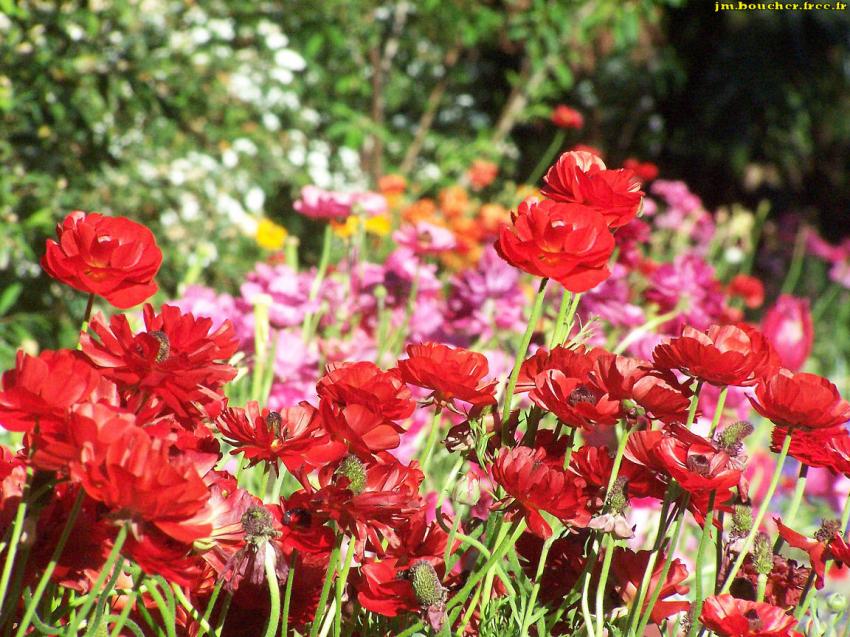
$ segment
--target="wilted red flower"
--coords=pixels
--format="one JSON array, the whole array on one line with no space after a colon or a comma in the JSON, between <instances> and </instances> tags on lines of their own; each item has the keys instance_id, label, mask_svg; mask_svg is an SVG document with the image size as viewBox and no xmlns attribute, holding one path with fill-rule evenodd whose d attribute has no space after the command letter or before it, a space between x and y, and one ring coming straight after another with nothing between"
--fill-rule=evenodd
<instances>
[{"instance_id":1,"label":"wilted red flower","mask_svg":"<svg viewBox=\"0 0 850 637\"><path fill-rule=\"evenodd\" d=\"M520 204L517 211L512 214L513 226L501 226L495 249L503 259L512 265L535 276L552 278L568 290L575 293L587 291L611 276L607 265L615 245L614 238L601 214L583 205L545 200L541 201L527 200Z\"/></svg>"},{"instance_id":2,"label":"wilted red flower","mask_svg":"<svg viewBox=\"0 0 850 637\"><path fill-rule=\"evenodd\" d=\"M389 420L403 420L411 416L415 408L415 402L398 369L382 370L372 362L336 362L327 366L326 374L317 382L317 392L320 398L334 403L342 407L353 405L360 405Z\"/></svg>"},{"instance_id":3,"label":"wilted red flower","mask_svg":"<svg viewBox=\"0 0 850 637\"><path fill-rule=\"evenodd\" d=\"M700 620L706 628L716 633L721 637L793 637L798 634L793 630L798 621L783 609L769 604L737 599L731 595L725 594L706 598L703 605Z\"/></svg>"},{"instance_id":4,"label":"wilted red flower","mask_svg":"<svg viewBox=\"0 0 850 637\"><path fill-rule=\"evenodd\" d=\"M144 306L145 331L134 335L124 314L112 315L108 326L99 314L91 320L90 332L81 336L81 349L95 366L102 370L104 376L118 385L124 399L134 411L146 407L155 413L167 409L181 418L207 415L204 408L211 405L220 405L223 399L219 392L225 383L235 377L236 369L225 363L239 347L231 323L227 321L214 331L212 319L184 314L175 306L163 306L160 314L156 314L150 304Z\"/></svg>"},{"instance_id":5,"label":"wilted red flower","mask_svg":"<svg viewBox=\"0 0 850 637\"><path fill-rule=\"evenodd\" d=\"M774 554L772 558L772 568L767 577L764 602L783 608L792 608L798 605L803 591L811 570L806 567L798 565L796 561ZM759 576L750 553L743 563L738 576L729 588L737 598L755 600Z\"/></svg>"},{"instance_id":6,"label":"wilted red flower","mask_svg":"<svg viewBox=\"0 0 850 637\"><path fill-rule=\"evenodd\" d=\"M162 254L151 231L147 228L124 217L108 217L100 214L73 211L57 227L58 242L48 238L46 252L40 263L50 276L80 291L100 296L117 308L125 309L143 302L159 289L153 279L162 263Z\"/></svg>"},{"instance_id":7,"label":"wilted red flower","mask_svg":"<svg viewBox=\"0 0 850 637\"><path fill-rule=\"evenodd\" d=\"M762 334L750 326L741 325L713 325L705 333L686 325L680 337L671 339L669 343L658 345L653 352L654 364L663 369L677 369L687 375L714 385L742 386L755 384L760 378L776 371L778 367L778 359L770 344Z\"/></svg>"},{"instance_id":8,"label":"wilted red flower","mask_svg":"<svg viewBox=\"0 0 850 637\"><path fill-rule=\"evenodd\" d=\"M503 448L492 466L492 478L515 500L508 506L509 515L519 513L525 517L530 532L545 539L551 536L553 530L539 513L544 510L567 524L582 528L591 520L584 494L586 483L581 477L553 466L547 462L545 448L516 447L512 449Z\"/></svg>"},{"instance_id":9,"label":"wilted red flower","mask_svg":"<svg viewBox=\"0 0 850 637\"><path fill-rule=\"evenodd\" d=\"M808 554L811 566L816 575L816 589L822 589L825 583L825 560L834 559L841 562L850 561L850 549L842 538L839 521L824 521L820 529L811 537L807 537L784 525L779 518L774 518L780 536L792 547L804 551Z\"/></svg>"},{"instance_id":10,"label":"wilted red flower","mask_svg":"<svg viewBox=\"0 0 850 637\"><path fill-rule=\"evenodd\" d=\"M736 274L730 281L727 289L730 296L741 298L749 309L760 307L764 302L765 294L763 283L757 278L753 276L745 274Z\"/></svg>"},{"instance_id":11,"label":"wilted red flower","mask_svg":"<svg viewBox=\"0 0 850 637\"><path fill-rule=\"evenodd\" d=\"M650 618L653 623L658 624L671 615L689 610L690 604L685 601L662 601L671 596L687 594L689 588L684 583L688 576L687 566L678 559L674 559L663 582L661 577L665 562L662 554L655 564L648 589L650 593L646 595L641 611L645 611L649 603L651 592L661 587L658 601L652 609ZM649 561L652 551L648 550L635 551L619 548L615 550L611 564L611 571L614 577L614 589L626 605L635 601L641 584L649 566Z\"/></svg>"},{"instance_id":12,"label":"wilted red flower","mask_svg":"<svg viewBox=\"0 0 850 637\"><path fill-rule=\"evenodd\" d=\"M474 190L480 190L490 185L498 175L499 169L498 165L490 161L479 159L475 159L472 163L467 172L467 177L471 185Z\"/></svg>"},{"instance_id":13,"label":"wilted red flower","mask_svg":"<svg viewBox=\"0 0 850 637\"><path fill-rule=\"evenodd\" d=\"M554 414L567 425L589 429L601 426L609 426L615 424L620 412L620 405L619 401L609 399L604 393L592 386L583 383L580 379L567 377L564 373L558 370L549 370L537 375L535 382L535 387L529 394L529 399L538 406Z\"/></svg>"},{"instance_id":14,"label":"wilted red flower","mask_svg":"<svg viewBox=\"0 0 850 637\"><path fill-rule=\"evenodd\" d=\"M551 116L551 120L556 127L569 129L581 129L584 124L584 118L580 112L564 104L559 104L553 110Z\"/></svg>"},{"instance_id":15,"label":"wilted red flower","mask_svg":"<svg viewBox=\"0 0 850 637\"><path fill-rule=\"evenodd\" d=\"M400 443L400 435L404 430L401 426L384 418L362 405L353 404L344 408L323 399L319 408L321 426L335 441L347 445L351 452L363 458L378 452L396 448Z\"/></svg>"},{"instance_id":16,"label":"wilted red flower","mask_svg":"<svg viewBox=\"0 0 850 637\"><path fill-rule=\"evenodd\" d=\"M778 355L782 366L792 371L799 371L810 354L814 338L813 322L808 299L800 298L782 294L778 299L775 305L768 309L762 320L761 327L762 331L771 343Z\"/></svg>"},{"instance_id":17,"label":"wilted red flower","mask_svg":"<svg viewBox=\"0 0 850 637\"><path fill-rule=\"evenodd\" d=\"M117 398L115 386L79 352L69 350L45 351L35 357L21 351L17 352L15 368L3 373L0 395L0 426L10 431L31 432L37 423L43 424L47 421L63 421L72 407L82 402L106 399L114 402Z\"/></svg>"},{"instance_id":18,"label":"wilted red flower","mask_svg":"<svg viewBox=\"0 0 850 637\"><path fill-rule=\"evenodd\" d=\"M755 398L749 398L755 410L761 415L782 428L829 429L842 425L850 419L850 403L842 399L835 385L825 378L814 374L800 372L796 373L783 369L776 374L764 379L756 386Z\"/></svg>"},{"instance_id":19,"label":"wilted red flower","mask_svg":"<svg viewBox=\"0 0 850 637\"><path fill-rule=\"evenodd\" d=\"M640 181L633 171L627 169L609 170L598 156L588 152L578 151L571 151L562 154L557 161L549 170L544 178L544 187L540 190L544 196L554 201L566 203L582 204L595 210L603 216L607 224L613 228L624 226L638 214L642 203L643 194Z\"/></svg>"},{"instance_id":20,"label":"wilted red flower","mask_svg":"<svg viewBox=\"0 0 850 637\"><path fill-rule=\"evenodd\" d=\"M496 382L484 383L483 379L490 372L486 357L479 353L438 343L429 342L420 344L409 344L406 350L408 358L397 362L402 378L409 384L433 390L432 398L437 403L443 405L451 405L458 399L479 408L496 403L495 392Z\"/></svg>"},{"instance_id":21,"label":"wilted red flower","mask_svg":"<svg viewBox=\"0 0 850 637\"><path fill-rule=\"evenodd\" d=\"M643 183L655 180L658 176L659 172L657 165L651 162L642 162L634 158L627 158L623 163L623 168L632 170Z\"/></svg>"}]
</instances>

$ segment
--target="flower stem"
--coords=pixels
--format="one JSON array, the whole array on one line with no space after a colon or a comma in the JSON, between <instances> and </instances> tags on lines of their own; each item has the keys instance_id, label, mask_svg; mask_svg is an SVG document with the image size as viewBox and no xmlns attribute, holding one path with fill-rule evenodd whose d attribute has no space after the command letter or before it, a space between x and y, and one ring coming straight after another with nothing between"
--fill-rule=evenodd
<instances>
[{"instance_id":1,"label":"flower stem","mask_svg":"<svg viewBox=\"0 0 850 637\"><path fill-rule=\"evenodd\" d=\"M544 277L540 283L529 320L524 334L520 343L515 362L504 397L504 403L502 415L503 433L503 441L507 433L507 428L505 425L510 415L514 393L522 364L523 363L534 332L541 315L545 293L545 289L549 279Z\"/></svg>"},{"instance_id":2,"label":"flower stem","mask_svg":"<svg viewBox=\"0 0 850 637\"><path fill-rule=\"evenodd\" d=\"M616 543L611 532L604 535L604 550L605 552L600 579L596 592L595 607L596 632L599 636L604 635L604 600L607 587L607 582L614 551L616 547Z\"/></svg>"},{"instance_id":3,"label":"flower stem","mask_svg":"<svg viewBox=\"0 0 850 637\"><path fill-rule=\"evenodd\" d=\"M341 633L342 613L342 596L344 592L346 584L356 548L355 540L352 536L349 540L349 545L344 559L342 568L335 584L335 604L334 623L333 628L335 637L340 637Z\"/></svg>"},{"instance_id":4,"label":"flower stem","mask_svg":"<svg viewBox=\"0 0 850 637\"><path fill-rule=\"evenodd\" d=\"M703 525L697 552L695 571L694 575L695 579L695 591L696 595L694 605L693 620L687 637L694 637L697 633L700 623L699 618L704 600L703 587L703 573L705 568L704 559L705 548L708 542L713 524L716 491L712 491L709 496L708 509ZM717 568L721 568L718 563Z\"/></svg>"},{"instance_id":5,"label":"flower stem","mask_svg":"<svg viewBox=\"0 0 850 637\"><path fill-rule=\"evenodd\" d=\"M532 185L536 184L550 165L563 144L566 136L566 129L560 128L542 155L539 161L525 183Z\"/></svg>"},{"instance_id":6,"label":"flower stem","mask_svg":"<svg viewBox=\"0 0 850 637\"><path fill-rule=\"evenodd\" d=\"M796 516L803 498L806 486L809 466L802 462L801 464L795 489L788 510L785 515L785 520L794 520ZM774 554L778 554L784 544L784 540L780 535L776 541L773 548Z\"/></svg>"},{"instance_id":7,"label":"flower stem","mask_svg":"<svg viewBox=\"0 0 850 637\"><path fill-rule=\"evenodd\" d=\"M270 607L268 623L263 637L275 637L278 627L280 616L280 590L278 580L276 573L276 552L267 542L263 547L265 553L264 558L264 566L270 597Z\"/></svg>"},{"instance_id":8,"label":"flower stem","mask_svg":"<svg viewBox=\"0 0 850 637\"><path fill-rule=\"evenodd\" d=\"M317 637L320 629L326 608L328 598L334 574L336 570L340 555L340 542L337 540L330 556L327 572L324 581L316 611L310 630L310 637Z\"/></svg>"},{"instance_id":9,"label":"flower stem","mask_svg":"<svg viewBox=\"0 0 850 637\"><path fill-rule=\"evenodd\" d=\"M725 405L728 392L728 386L724 386L720 391L714 413L709 433L709 437L713 436L719 424Z\"/></svg>"},{"instance_id":10,"label":"flower stem","mask_svg":"<svg viewBox=\"0 0 850 637\"><path fill-rule=\"evenodd\" d=\"M760 603L764 602L765 595L768 576L764 573L760 573L757 578L757 583L756 602Z\"/></svg>"},{"instance_id":11,"label":"flower stem","mask_svg":"<svg viewBox=\"0 0 850 637\"><path fill-rule=\"evenodd\" d=\"M87 304L82 322L81 329L81 333L86 333L88 329L89 322L93 308L95 297L95 293L90 293L87 300Z\"/></svg>"},{"instance_id":12,"label":"flower stem","mask_svg":"<svg viewBox=\"0 0 850 637\"><path fill-rule=\"evenodd\" d=\"M318 296L328 268L333 236L332 226L328 223L325 227L323 238L322 250L316 274L309 291L308 302L312 304ZM310 341L316 326L313 323L313 313L309 312L305 315L302 327L302 340L306 343Z\"/></svg>"},{"instance_id":13,"label":"flower stem","mask_svg":"<svg viewBox=\"0 0 850 637\"><path fill-rule=\"evenodd\" d=\"M12 532L3 568L2 575L0 575L0 610L4 609L9 583L23 531L23 526L29 503L28 501L31 488L33 471L31 467L27 469L27 476L22 495L17 507L14 521L12 527Z\"/></svg>"},{"instance_id":14,"label":"flower stem","mask_svg":"<svg viewBox=\"0 0 850 637\"><path fill-rule=\"evenodd\" d=\"M737 557L726 577L723 585L720 590L720 594L728 593L735 576L742 565L759 530L761 523L767 512L771 500L782 476L782 471L791 443L791 431L789 430L786 434L771 482L754 520L752 528L744 540Z\"/></svg>"},{"instance_id":15,"label":"flower stem","mask_svg":"<svg viewBox=\"0 0 850 637\"><path fill-rule=\"evenodd\" d=\"M289 568L284 595L282 616L281 633L281 637L286 637L288 633L288 628L290 607L294 578L296 559L296 554L294 550L290 558Z\"/></svg>"}]
</instances>

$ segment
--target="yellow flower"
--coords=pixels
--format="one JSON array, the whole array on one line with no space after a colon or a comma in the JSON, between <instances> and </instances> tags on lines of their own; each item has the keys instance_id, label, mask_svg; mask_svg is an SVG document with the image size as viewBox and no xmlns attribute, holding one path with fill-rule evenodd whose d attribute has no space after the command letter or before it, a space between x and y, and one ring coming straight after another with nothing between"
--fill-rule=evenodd
<instances>
[{"instance_id":1,"label":"yellow flower","mask_svg":"<svg viewBox=\"0 0 850 637\"><path fill-rule=\"evenodd\" d=\"M367 219L364 224L365 231L381 237L388 235L391 230L391 224L390 220L387 216L379 215Z\"/></svg>"},{"instance_id":2,"label":"yellow flower","mask_svg":"<svg viewBox=\"0 0 850 637\"><path fill-rule=\"evenodd\" d=\"M351 215L346 218L344 222L331 221L331 223L334 233L341 238L348 238L352 236L356 233L358 227L359 221L358 217L354 215Z\"/></svg>"},{"instance_id":3,"label":"yellow flower","mask_svg":"<svg viewBox=\"0 0 850 637\"><path fill-rule=\"evenodd\" d=\"M266 218L262 218L258 225L256 233L256 240L259 246L265 249L274 251L282 249L288 234L287 229Z\"/></svg>"}]
</instances>

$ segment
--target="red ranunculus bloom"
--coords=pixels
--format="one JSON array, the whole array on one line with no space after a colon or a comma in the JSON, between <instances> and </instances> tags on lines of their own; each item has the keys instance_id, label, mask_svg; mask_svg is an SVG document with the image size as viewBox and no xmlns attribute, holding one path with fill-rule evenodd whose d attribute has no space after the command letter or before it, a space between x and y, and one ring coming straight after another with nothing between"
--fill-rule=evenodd
<instances>
[{"instance_id":1,"label":"red ranunculus bloom","mask_svg":"<svg viewBox=\"0 0 850 637\"><path fill-rule=\"evenodd\" d=\"M502 486L513 499L508 508L509 514L518 513L525 516L530 532L545 539L552 535L552 529L539 512L544 510L569 525L581 528L585 527L591 519L584 493L586 484L583 479L570 472L559 469L546 461L546 451L541 448L517 447L512 449L503 448L492 467L493 480Z\"/></svg>"},{"instance_id":2,"label":"red ranunculus bloom","mask_svg":"<svg viewBox=\"0 0 850 637\"><path fill-rule=\"evenodd\" d=\"M811 467L826 468L839 473L850 471L850 436L842 425L836 428L808 430L798 428L791 431L792 438L788 453L789 456ZM783 445L788 430L781 427L774 427L771 436L771 450L775 453L779 453Z\"/></svg>"},{"instance_id":3,"label":"red ranunculus bloom","mask_svg":"<svg viewBox=\"0 0 850 637\"><path fill-rule=\"evenodd\" d=\"M602 160L596 155L582 151L570 151L561 155L557 161L549 170L544 179L545 184L541 191L544 196L554 201L567 203L582 204L595 210L603 216L609 226L613 228L624 226L638 214L644 194L641 190L640 178L630 169L608 170Z\"/></svg>"},{"instance_id":4,"label":"red ranunculus bloom","mask_svg":"<svg viewBox=\"0 0 850 637\"><path fill-rule=\"evenodd\" d=\"M682 335L656 347L653 354L656 366L663 369L677 369L689 376L717 386L743 386L755 384L761 378L776 371L778 367L778 358L766 338L754 328L742 324L738 325L713 325L705 333L688 326L684 327Z\"/></svg>"},{"instance_id":5,"label":"red ranunculus bloom","mask_svg":"<svg viewBox=\"0 0 850 637\"><path fill-rule=\"evenodd\" d=\"M704 602L700 619L704 626L721 637L793 637L798 634L793 630L798 621L783 609L769 604L737 599L730 595L709 596Z\"/></svg>"},{"instance_id":6,"label":"red ranunculus bloom","mask_svg":"<svg viewBox=\"0 0 850 637\"><path fill-rule=\"evenodd\" d=\"M623 168L633 171L642 182L645 183L655 180L659 174L659 170L657 165L651 162L642 162L634 158L628 158L623 161Z\"/></svg>"},{"instance_id":7,"label":"red ranunculus bloom","mask_svg":"<svg viewBox=\"0 0 850 637\"><path fill-rule=\"evenodd\" d=\"M487 359L479 353L438 343L429 342L421 344L412 344L407 347L408 358L398 362L402 377L408 384L433 390L433 400L439 404L452 405L456 399L467 403L478 409L496 403L495 392L496 382L485 383L484 379L489 371Z\"/></svg>"},{"instance_id":8,"label":"red ranunculus bloom","mask_svg":"<svg viewBox=\"0 0 850 637\"><path fill-rule=\"evenodd\" d=\"M101 369L104 376L118 385L127 404L134 410L145 408L153 412L169 411L181 419L207 415L206 407L222 405L223 396L219 393L224 384L235 376L237 370L225 363L236 351L239 345L229 320L213 331L211 319L181 313L179 308L166 305L158 315L149 304L144 307L145 331L134 335L124 314L114 315L107 324L99 314L91 320L90 332L81 336L81 349L95 366ZM141 399L147 404L138 404Z\"/></svg>"},{"instance_id":9,"label":"red ranunculus bloom","mask_svg":"<svg viewBox=\"0 0 850 637\"><path fill-rule=\"evenodd\" d=\"M344 408L323 399L320 403L319 410L322 428L336 441L347 445L351 452L363 458L378 452L396 448L400 443L400 434L404 431L402 427L392 421L383 418L363 405L353 404Z\"/></svg>"},{"instance_id":10,"label":"red ranunculus bloom","mask_svg":"<svg viewBox=\"0 0 850 637\"><path fill-rule=\"evenodd\" d=\"M660 582L665 560L659 558L655 564L648 591L653 591L661 585L659 600L652 609L650 617L653 623L658 624L671 615L689 610L690 604L686 601L664 601L668 596L687 594L689 588L684 583L688 575L687 567L678 559L674 559L665 579ZM648 567L652 551L644 550L635 552L628 549L616 549L613 557L611 566L615 589L626 605L635 601L642 581ZM642 611L646 611L649 601L649 594L647 594Z\"/></svg>"},{"instance_id":11,"label":"red ranunculus bloom","mask_svg":"<svg viewBox=\"0 0 850 637\"><path fill-rule=\"evenodd\" d=\"M632 399L645 410L646 415L666 423L682 422L686 419L691 400L692 392L689 388L680 384L672 374L654 371L637 380L632 387Z\"/></svg>"},{"instance_id":12,"label":"red ranunculus bloom","mask_svg":"<svg viewBox=\"0 0 850 637\"><path fill-rule=\"evenodd\" d=\"M575 109L561 103L554 108L551 115L551 119L556 127L570 129L579 129L583 127L584 123L584 119L581 113Z\"/></svg>"},{"instance_id":13,"label":"red ranunculus bloom","mask_svg":"<svg viewBox=\"0 0 850 637\"><path fill-rule=\"evenodd\" d=\"M597 447L585 445L574 452L571 457L570 468L585 480L589 491L600 498L604 498L610 476L613 470L614 458L607 447ZM650 497L663 498L666 486L646 467L635 463L623 457L618 475L626 479L625 490L628 496L638 498Z\"/></svg>"},{"instance_id":14,"label":"red ranunculus bloom","mask_svg":"<svg viewBox=\"0 0 850 637\"><path fill-rule=\"evenodd\" d=\"M495 249L503 259L512 265L535 276L552 278L572 293L585 292L607 279L611 275L607 265L615 245L614 239L602 215L586 206L548 201L536 201L532 199L521 202L516 213L512 213L513 226L501 226Z\"/></svg>"},{"instance_id":15,"label":"red ranunculus bloom","mask_svg":"<svg viewBox=\"0 0 850 637\"><path fill-rule=\"evenodd\" d=\"M840 426L850 420L850 403L841 398L835 385L825 378L814 374L800 372L794 373L783 369L778 373L762 380L756 387L754 398L750 397L750 401L757 412L777 425L781 428L828 429Z\"/></svg>"},{"instance_id":16,"label":"red ranunculus bloom","mask_svg":"<svg viewBox=\"0 0 850 637\"><path fill-rule=\"evenodd\" d=\"M535 380L535 387L529 394L530 400L538 406L554 414L565 424L586 429L593 429L600 426L609 426L615 423L620 413L620 402L610 399L602 392L594 387L584 383L580 379L567 377L564 373L558 370L548 370L538 375Z\"/></svg>"},{"instance_id":17,"label":"red ranunculus bloom","mask_svg":"<svg viewBox=\"0 0 850 637\"><path fill-rule=\"evenodd\" d=\"M328 364L326 374L317 382L317 391L320 398L330 401L342 407L357 404L365 407L389 420L403 420L411 416L415 408L415 402L398 369L382 370L372 362L345 362Z\"/></svg>"},{"instance_id":18,"label":"red ranunculus bloom","mask_svg":"<svg viewBox=\"0 0 850 637\"><path fill-rule=\"evenodd\" d=\"M21 351L17 352L16 367L3 373L0 395L0 426L10 431L31 432L37 421L43 425L48 421L63 421L72 407L82 402L105 399L111 402L118 401L115 386L79 352L68 350L51 351L45 350L37 356L31 356Z\"/></svg>"},{"instance_id":19,"label":"red ranunculus bloom","mask_svg":"<svg viewBox=\"0 0 850 637\"><path fill-rule=\"evenodd\" d=\"M814 338L813 322L808 299L798 298L788 295L781 295L774 306L767 311L762 319L761 328L764 334L772 344L778 355L782 366L793 371L797 371L803 366L811 351Z\"/></svg>"},{"instance_id":20,"label":"red ranunculus bloom","mask_svg":"<svg viewBox=\"0 0 850 637\"><path fill-rule=\"evenodd\" d=\"M825 583L825 560L833 559L842 562L850 558L850 550L841 535L838 521L825 521L820 529L811 537L807 537L784 525L779 518L775 518L779 534L790 546L804 551L808 554L812 568L816 575L816 589L822 589Z\"/></svg>"},{"instance_id":21,"label":"red ranunculus bloom","mask_svg":"<svg viewBox=\"0 0 850 637\"><path fill-rule=\"evenodd\" d=\"M559 370L569 377L590 381L590 374L597 362L601 363L614 357L603 349L596 347L589 349L582 345L573 348L569 348L565 346L557 346L548 352L544 347L539 349L522 363L516 388L517 393L526 392L536 388L535 380L538 375L548 370ZM595 384L607 392L605 388L597 383Z\"/></svg>"},{"instance_id":22,"label":"red ranunculus bloom","mask_svg":"<svg viewBox=\"0 0 850 637\"><path fill-rule=\"evenodd\" d=\"M728 293L732 296L737 297L742 299L747 307L752 309L760 306L764 303L765 293L763 283L757 278L750 275L742 274L738 274L731 279L728 286Z\"/></svg>"},{"instance_id":23,"label":"red ranunculus bloom","mask_svg":"<svg viewBox=\"0 0 850 637\"><path fill-rule=\"evenodd\" d=\"M161 265L162 255L154 236L148 228L123 217L110 217L99 214L74 211L57 227L58 241L48 239L46 252L40 263L50 276L78 290L100 296L117 308L125 309L145 301L157 291L157 286L153 279Z\"/></svg>"}]
</instances>

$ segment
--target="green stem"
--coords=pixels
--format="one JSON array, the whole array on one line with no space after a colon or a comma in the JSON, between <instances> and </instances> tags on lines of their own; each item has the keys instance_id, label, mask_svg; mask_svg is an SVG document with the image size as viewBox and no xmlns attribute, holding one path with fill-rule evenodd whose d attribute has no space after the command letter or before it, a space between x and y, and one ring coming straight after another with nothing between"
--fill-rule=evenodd
<instances>
[{"instance_id":1,"label":"green stem","mask_svg":"<svg viewBox=\"0 0 850 637\"><path fill-rule=\"evenodd\" d=\"M34 614L61 556L80 511L84 497L84 490L80 488L58 541L51 555L50 560L37 584L31 602L27 607L18 629L14 637L23 637L26 633Z\"/></svg>"},{"instance_id":2,"label":"green stem","mask_svg":"<svg viewBox=\"0 0 850 637\"><path fill-rule=\"evenodd\" d=\"M269 618L264 637L275 637L277 632L280 616L280 590L276 572L276 551L267 543L262 547L265 553L264 558L264 566L270 597L270 605Z\"/></svg>"},{"instance_id":3,"label":"green stem","mask_svg":"<svg viewBox=\"0 0 850 637\"><path fill-rule=\"evenodd\" d=\"M549 346L550 350L560 343L560 335L561 327L567 320L567 315L572 299L572 294L569 290L564 290L558 314L555 321Z\"/></svg>"},{"instance_id":4,"label":"green stem","mask_svg":"<svg viewBox=\"0 0 850 637\"><path fill-rule=\"evenodd\" d=\"M713 436L719 424L725 405L728 392L728 386L724 386L720 391L717 402L710 429L709 436Z\"/></svg>"},{"instance_id":5,"label":"green stem","mask_svg":"<svg viewBox=\"0 0 850 637\"><path fill-rule=\"evenodd\" d=\"M803 498L807 482L807 477L809 466L804 463L801 463L797 481L795 486L795 490L787 512L786 513L784 519L793 521L796 517L798 511ZM784 543L783 537L779 536L774 545L773 552L778 555Z\"/></svg>"},{"instance_id":6,"label":"green stem","mask_svg":"<svg viewBox=\"0 0 850 637\"><path fill-rule=\"evenodd\" d=\"M340 556L340 542L337 541L333 549L329 559L328 570L325 577L320 597L310 631L310 637L317 637L320 629L325 612L330 589Z\"/></svg>"},{"instance_id":7,"label":"green stem","mask_svg":"<svg viewBox=\"0 0 850 637\"><path fill-rule=\"evenodd\" d=\"M566 136L566 129L560 128L543 154L532 172L525 183L532 185L536 184L553 162L553 160L563 144Z\"/></svg>"},{"instance_id":8,"label":"green stem","mask_svg":"<svg viewBox=\"0 0 850 637\"><path fill-rule=\"evenodd\" d=\"M708 542L713 524L716 491L712 491L709 497L708 507L708 511L704 521L697 552L695 572L694 571L696 595L694 603L693 621L690 629L688 633L688 637L695 637L698 631L700 624L699 619L704 601L703 588L703 575L705 568L704 559L705 549Z\"/></svg>"},{"instance_id":9,"label":"green stem","mask_svg":"<svg viewBox=\"0 0 850 637\"><path fill-rule=\"evenodd\" d=\"M355 544L355 540L353 537L349 539L349 545L343 562L343 566L335 585L335 596L334 631L335 637L340 637L341 633L342 611L342 595L343 595L356 548Z\"/></svg>"},{"instance_id":10,"label":"green stem","mask_svg":"<svg viewBox=\"0 0 850 637\"><path fill-rule=\"evenodd\" d=\"M217 619L214 635L216 637L220 637L224 626L233 597L231 593L227 593L220 613Z\"/></svg>"},{"instance_id":11,"label":"green stem","mask_svg":"<svg viewBox=\"0 0 850 637\"><path fill-rule=\"evenodd\" d=\"M764 602L764 599L766 591L766 587L768 578L767 574L760 573L757 578L757 583L756 602L760 603Z\"/></svg>"},{"instance_id":12,"label":"green stem","mask_svg":"<svg viewBox=\"0 0 850 637\"><path fill-rule=\"evenodd\" d=\"M805 257L805 247L806 229L802 226L797 234L791 262L789 266L787 274L781 289L781 294L792 294L797 284L801 274Z\"/></svg>"},{"instance_id":13,"label":"green stem","mask_svg":"<svg viewBox=\"0 0 850 637\"><path fill-rule=\"evenodd\" d=\"M281 637L286 637L288 633L289 616L296 561L296 554L294 549L290 559L283 604L281 631Z\"/></svg>"},{"instance_id":14,"label":"green stem","mask_svg":"<svg viewBox=\"0 0 850 637\"><path fill-rule=\"evenodd\" d=\"M23 533L23 525L27 512L33 472L31 467L28 467L26 480L20 501L17 507L14 521L12 527L12 534L9 543L2 573L0 576L0 609L4 609L10 580L18 549L20 545L20 540Z\"/></svg>"},{"instance_id":15,"label":"green stem","mask_svg":"<svg viewBox=\"0 0 850 637\"><path fill-rule=\"evenodd\" d=\"M720 590L720 594L728 593L735 576L742 565L759 530L761 523L767 512L771 500L782 476L782 471L791 443L791 430L786 433L785 438L770 485L760 506L750 531L744 540L736 559L727 575L724 583Z\"/></svg>"},{"instance_id":16,"label":"green stem","mask_svg":"<svg viewBox=\"0 0 850 637\"><path fill-rule=\"evenodd\" d=\"M332 226L328 223L325 227L323 238L322 250L315 278L313 280L307 301L311 303L316 300L320 291L325 277L329 262L333 236ZM312 313L307 313L304 318L302 329L302 340L306 343L310 341L314 329Z\"/></svg>"},{"instance_id":17,"label":"green stem","mask_svg":"<svg viewBox=\"0 0 850 637\"><path fill-rule=\"evenodd\" d=\"M589 587L593 572L589 571L585 575L583 585L581 599L581 609L585 627L588 637L596 637L596 632L594 628L593 618L590 612L589 604L590 596ZM594 551L593 560L595 562L598 556Z\"/></svg>"},{"instance_id":18,"label":"green stem","mask_svg":"<svg viewBox=\"0 0 850 637\"><path fill-rule=\"evenodd\" d=\"M442 406L437 405L429 428L426 445L423 450L420 462L422 472L426 474L435 445L439 435L442 416Z\"/></svg>"},{"instance_id":19,"label":"green stem","mask_svg":"<svg viewBox=\"0 0 850 637\"><path fill-rule=\"evenodd\" d=\"M523 363L535 329L542 313L543 303L545 295L545 289L548 282L548 278L543 278L540 283L528 323L517 353L515 362L505 394L502 416L503 440L507 434L507 429L506 424L510 415L513 398L521 367Z\"/></svg>"},{"instance_id":20,"label":"green stem","mask_svg":"<svg viewBox=\"0 0 850 637\"><path fill-rule=\"evenodd\" d=\"M129 615L133 608L138 592L138 590L145 575L140 571L134 576L133 586L129 593L123 609L116 619L109 637L119 637L124 626L128 621ZM206 632L202 630L198 632L198 637L202 637Z\"/></svg>"},{"instance_id":21,"label":"green stem","mask_svg":"<svg viewBox=\"0 0 850 637\"><path fill-rule=\"evenodd\" d=\"M612 535L608 532L603 539L605 552L600 579L596 592L595 606L596 632L599 635L604 635L604 600L607 587L607 581L614 552L616 547L616 543Z\"/></svg>"},{"instance_id":22,"label":"green stem","mask_svg":"<svg viewBox=\"0 0 850 637\"><path fill-rule=\"evenodd\" d=\"M109 594L111 593L121 573L124 561L124 556L119 556L114 568L111 576L99 598L95 608L94 616L89 625L85 633L86 637L94 636L98 634L105 634L107 626L104 626L103 633L100 632L100 623L104 613Z\"/></svg>"}]
</instances>

